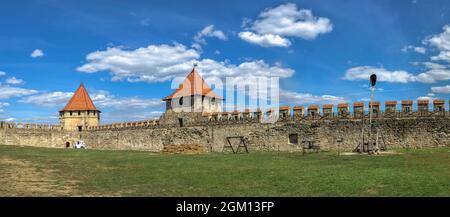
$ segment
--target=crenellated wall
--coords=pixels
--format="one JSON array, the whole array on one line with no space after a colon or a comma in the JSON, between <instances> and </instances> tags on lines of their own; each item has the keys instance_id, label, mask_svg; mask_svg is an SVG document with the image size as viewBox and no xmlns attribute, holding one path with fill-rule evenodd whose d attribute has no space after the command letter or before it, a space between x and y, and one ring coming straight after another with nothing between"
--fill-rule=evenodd
<instances>
[{"instance_id":1,"label":"crenellated wall","mask_svg":"<svg viewBox=\"0 0 450 217\"><path fill-rule=\"evenodd\" d=\"M287 106L280 107L276 113L273 109L266 111L258 109L253 111L249 110L217 113L179 113L167 112L158 120L148 120L144 121L108 124L89 128L81 132L72 132L61 130L60 126L19 124L0 122L0 144L15 145L24 145L50 147L66 147L67 141L71 145L79 139L83 139L89 148L99 149L142 150L160 152L165 145L175 145L198 144L202 145L206 151L221 152L227 142L226 138L230 136L243 136L248 140L250 150L269 150L291 151L300 150L300 141L314 139L326 150L337 149L338 143L343 150L351 151L359 143L363 126L368 126L369 118L369 105L361 102L355 102L351 111L348 103L342 103L336 106L331 104L308 106L306 111L304 106L296 106L292 109ZM450 114L445 108L445 100L435 100L431 110L428 101L419 101L415 111L411 101L403 101L399 104L395 101L385 102L385 110L381 110L380 103L376 102L371 103L372 120L375 126L380 129L387 144L391 147L425 147L450 146ZM262 123L261 118L270 114L278 114L279 118L275 123Z\"/></svg>"}]
</instances>

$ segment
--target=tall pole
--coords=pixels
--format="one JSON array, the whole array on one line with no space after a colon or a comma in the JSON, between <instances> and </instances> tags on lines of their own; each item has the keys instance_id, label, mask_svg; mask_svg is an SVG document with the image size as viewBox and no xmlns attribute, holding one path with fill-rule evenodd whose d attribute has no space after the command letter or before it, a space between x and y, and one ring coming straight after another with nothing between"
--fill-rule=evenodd
<instances>
[{"instance_id":1,"label":"tall pole","mask_svg":"<svg viewBox=\"0 0 450 217\"><path fill-rule=\"evenodd\" d=\"M374 93L375 88L373 86L369 89L371 89L371 96L369 104L369 130L368 147L369 151L373 148L371 142L372 136L371 138L372 126L372 116L373 108L372 108Z\"/></svg>"},{"instance_id":2,"label":"tall pole","mask_svg":"<svg viewBox=\"0 0 450 217\"><path fill-rule=\"evenodd\" d=\"M371 149L367 151L369 152L369 155L373 148L371 143L372 137L371 139L372 127L372 123L373 103L374 94L376 82L377 77L376 74L372 74L370 77L370 82L371 86L370 91L371 89L371 96L369 104L369 132L368 145L368 149Z\"/></svg>"}]
</instances>

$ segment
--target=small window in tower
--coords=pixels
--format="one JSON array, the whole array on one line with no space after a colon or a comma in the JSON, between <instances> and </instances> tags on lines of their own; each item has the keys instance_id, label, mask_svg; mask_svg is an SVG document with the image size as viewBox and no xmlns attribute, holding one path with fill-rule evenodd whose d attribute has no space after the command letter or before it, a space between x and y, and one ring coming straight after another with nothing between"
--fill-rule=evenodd
<instances>
[{"instance_id":1,"label":"small window in tower","mask_svg":"<svg viewBox=\"0 0 450 217\"><path fill-rule=\"evenodd\" d=\"M90 115L90 111L87 111L87 115Z\"/></svg>"},{"instance_id":2,"label":"small window in tower","mask_svg":"<svg viewBox=\"0 0 450 217\"><path fill-rule=\"evenodd\" d=\"M182 105L183 105L183 98L182 96L179 100L179 104Z\"/></svg>"},{"instance_id":3,"label":"small window in tower","mask_svg":"<svg viewBox=\"0 0 450 217\"><path fill-rule=\"evenodd\" d=\"M410 112L410 108L408 107L406 107L405 110L406 112Z\"/></svg>"},{"instance_id":4,"label":"small window in tower","mask_svg":"<svg viewBox=\"0 0 450 217\"><path fill-rule=\"evenodd\" d=\"M289 134L289 144L298 144L298 134Z\"/></svg>"},{"instance_id":5,"label":"small window in tower","mask_svg":"<svg viewBox=\"0 0 450 217\"><path fill-rule=\"evenodd\" d=\"M78 115L81 115L81 113L82 112L78 111Z\"/></svg>"},{"instance_id":6,"label":"small window in tower","mask_svg":"<svg viewBox=\"0 0 450 217\"><path fill-rule=\"evenodd\" d=\"M216 98L214 96L211 100L211 103L214 104L215 104L216 100Z\"/></svg>"},{"instance_id":7,"label":"small window in tower","mask_svg":"<svg viewBox=\"0 0 450 217\"><path fill-rule=\"evenodd\" d=\"M72 111L70 111L70 116L72 116Z\"/></svg>"},{"instance_id":8,"label":"small window in tower","mask_svg":"<svg viewBox=\"0 0 450 217\"><path fill-rule=\"evenodd\" d=\"M96 111L93 111L93 115L96 115Z\"/></svg>"}]
</instances>

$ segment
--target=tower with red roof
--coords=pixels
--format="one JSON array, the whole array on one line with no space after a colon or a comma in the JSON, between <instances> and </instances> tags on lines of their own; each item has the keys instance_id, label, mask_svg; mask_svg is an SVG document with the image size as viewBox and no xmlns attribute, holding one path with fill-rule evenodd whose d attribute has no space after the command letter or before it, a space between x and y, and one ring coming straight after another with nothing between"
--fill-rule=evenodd
<instances>
[{"instance_id":1,"label":"tower with red roof","mask_svg":"<svg viewBox=\"0 0 450 217\"><path fill-rule=\"evenodd\" d=\"M162 99L166 102L166 111L183 112L198 112L202 113L221 112L222 110L222 104L223 98L216 94L212 90L196 70L194 67L184 80L174 92L170 95Z\"/></svg>"},{"instance_id":2,"label":"tower with red roof","mask_svg":"<svg viewBox=\"0 0 450 217\"><path fill-rule=\"evenodd\" d=\"M98 126L100 119L100 111L96 107L93 102L83 84L80 84L79 88L75 92L70 100L62 110L60 110L60 121L61 127L65 130L76 130L81 131L85 129L89 126Z\"/></svg>"}]
</instances>

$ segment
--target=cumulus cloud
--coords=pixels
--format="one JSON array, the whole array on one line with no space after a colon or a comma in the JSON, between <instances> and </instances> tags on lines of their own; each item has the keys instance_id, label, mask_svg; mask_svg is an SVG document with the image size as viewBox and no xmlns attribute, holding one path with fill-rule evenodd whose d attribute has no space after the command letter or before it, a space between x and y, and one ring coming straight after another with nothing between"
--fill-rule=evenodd
<instances>
[{"instance_id":1,"label":"cumulus cloud","mask_svg":"<svg viewBox=\"0 0 450 217\"><path fill-rule=\"evenodd\" d=\"M4 111L4 107L6 107L10 105L9 103L4 102L0 102L0 113L3 113Z\"/></svg>"},{"instance_id":2,"label":"cumulus cloud","mask_svg":"<svg viewBox=\"0 0 450 217\"><path fill-rule=\"evenodd\" d=\"M418 53L425 54L426 52L426 48L422 47L418 47L410 45L409 45L407 46L406 46L402 48L402 52L406 52L404 53L411 51L417 52Z\"/></svg>"},{"instance_id":3,"label":"cumulus cloud","mask_svg":"<svg viewBox=\"0 0 450 217\"><path fill-rule=\"evenodd\" d=\"M24 103L35 104L40 106L51 107L58 106L62 106L66 103L67 103L73 94L72 92L63 92L58 91L54 92L44 93L28 96L23 98L18 101Z\"/></svg>"},{"instance_id":4,"label":"cumulus cloud","mask_svg":"<svg viewBox=\"0 0 450 217\"><path fill-rule=\"evenodd\" d=\"M368 80L371 74L376 74L377 76L377 81L394 82L407 83L411 81L414 81L414 75L405 71L400 70L398 71L389 71L383 68L379 68L368 66L361 66L357 67L354 67L347 70L343 78L345 80Z\"/></svg>"},{"instance_id":5,"label":"cumulus cloud","mask_svg":"<svg viewBox=\"0 0 450 217\"><path fill-rule=\"evenodd\" d=\"M21 79L17 79L16 77L11 77L5 80L7 81L4 81L8 84L12 84L16 85L18 84L22 84L25 82Z\"/></svg>"},{"instance_id":6,"label":"cumulus cloud","mask_svg":"<svg viewBox=\"0 0 450 217\"><path fill-rule=\"evenodd\" d=\"M200 44L206 45L207 44L205 38L208 37L213 37L217 38L221 40L228 40L228 37L220 30L216 30L214 29L214 25L208 25L194 36L194 41Z\"/></svg>"},{"instance_id":7,"label":"cumulus cloud","mask_svg":"<svg viewBox=\"0 0 450 217\"><path fill-rule=\"evenodd\" d=\"M436 65L428 64L430 68L426 71L422 73L415 75L404 70L390 71L383 68L374 67L370 66L364 66L354 67L347 70L343 78L345 80L368 80L371 74L377 74L377 81L405 83L411 82L432 83L439 81L446 80L450 80L450 70L447 68L440 68Z\"/></svg>"},{"instance_id":8,"label":"cumulus cloud","mask_svg":"<svg viewBox=\"0 0 450 217\"><path fill-rule=\"evenodd\" d=\"M30 89L20 88L16 87L12 87L3 85L0 85L0 99L7 99L15 97L20 97L34 94L38 92L38 91Z\"/></svg>"},{"instance_id":9,"label":"cumulus cloud","mask_svg":"<svg viewBox=\"0 0 450 217\"><path fill-rule=\"evenodd\" d=\"M443 27L443 31L442 33L430 36L426 38L423 42L424 44L428 44L432 46L437 48L440 51L438 55L430 57L434 61L438 61L440 60L450 62L450 25L447 25Z\"/></svg>"},{"instance_id":10,"label":"cumulus cloud","mask_svg":"<svg viewBox=\"0 0 450 217\"><path fill-rule=\"evenodd\" d=\"M271 44L273 46L280 45L280 43L268 43L271 39L279 41L284 41L283 47L286 47L286 37L297 37L308 40L315 39L318 35L327 33L332 31L333 27L331 21L327 18L314 16L311 10L305 9L298 9L296 4L292 3L286 3L288 4L283 4L276 7L267 9L260 13L257 20L252 23L247 18L244 25L249 30L244 34L240 33L239 37L244 40L255 44L258 38L267 40L259 40L261 41L260 45L268 46L266 45Z\"/></svg>"},{"instance_id":11,"label":"cumulus cloud","mask_svg":"<svg viewBox=\"0 0 450 217\"><path fill-rule=\"evenodd\" d=\"M138 97L132 97L128 98L118 97L111 94L107 91L98 91L93 93L92 99L97 107L102 108L102 107L107 108L112 108L120 110L125 110L129 111L135 109L161 108L163 106L163 102L159 99L142 99Z\"/></svg>"},{"instance_id":12,"label":"cumulus cloud","mask_svg":"<svg viewBox=\"0 0 450 217\"><path fill-rule=\"evenodd\" d=\"M315 95L308 93L300 93L292 91L284 90L280 90L280 101L284 103L295 104L323 104L328 103L335 104L348 101L343 97L330 95Z\"/></svg>"},{"instance_id":13,"label":"cumulus cloud","mask_svg":"<svg viewBox=\"0 0 450 217\"><path fill-rule=\"evenodd\" d=\"M36 49L29 55L33 58L36 58L44 56L44 52L40 49Z\"/></svg>"},{"instance_id":14,"label":"cumulus cloud","mask_svg":"<svg viewBox=\"0 0 450 217\"><path fill-rule=\"evenodd\" d=\"M435 94L433 93L429 93L425 96L420 96L416 99L419 100L427 100L431 101L435 99L436 99L435 96Z\"/></svg>"},{"instance_id":15,"label":"cumulus cloud","mask_svg":"<svg viewBox=\"0 0 450 217\"><path fill-rule=\"evenodd\" d=\"M130 82L147 82L151 83L168 81L176 77L184 77L192 68L194 62L199 64L198 71L205 77L216 77L223 78L233 76L237 77L258 76L268 76L289 77L293 75L294 71L289 68L285 68L279 65L272 66L266 63L262 60L255 60L244 62L238 65L232 64L225 61L217 61L210 59L200 59L200 53L193 49L189 49L179 43L174 45L152 45L134 50L126 50L119 47L108 48L104 51L97 51L87 55L87 63L77 68L78 71L89 73L104 71L109 71L112 76L112 81L126 80Z\"/></svg>"},{"instance_id":16,"label":"cumulus cloud","mask_svg":"<svg viewBox=\"0 0 450 217\"><path fill-rule=\"evenodd\" d=\"M259 45L263 47L288 47L292 44L289 40L278 35L268 34L261 35L246 31L245 32L241 32L238 34L241 39L250 43L256 44Z\"/></svg>"},{"instance_id":17,"label":"cumulus cloud","mask_svg":"<svg viewBox=\"0 0 450 217\"><path fill-rule=\"evenodd\" d=\"M432 92L437 93L439 93L450 94L450 85L446 85L444 86L439 86L433 87L431 88Z\"/></svg>"},{"instance_id":18,"label":"cumulus cloud","mask_svg":"<svg viewBox=\"0 0 450 217\"><path fill-rule=\"evenodd\" d=\"M126 79L130 82L146 81L147 82L159 82L171 80L175 76L184 74L191 68L194 61L199 58L200 54L196 50L187 48L182 44L166 45L151 45L147 47L140 48L133 50L128 50L117 47L107 48L106 50L93 52L86 56L87 63L77 68L78 71L92 73L102 71L110 71L113 81L118 81Z\"/></svg>"},{"instance_id":19,"label":"cumulus cloud","mask_svg":"<svg viewBox=\"0 0 450 217\"><path fill-rule=\"evenodd\" d=\"M10 117L11 118L6 118L2 121L8 122L12 122L16 121L16 118Z\"/></svg>"},{"instance_id":20,"label":"cumulus cloud","mask_svg":"<svg viewBox=\"0 0 450 217\"><path fill-rule=\"evenodd\" d=\"M159 99L143 99L136 97L124 98L115 96L111 94L107 91L94 91L91 97L94 103L99 109L104 108L124 109L126 110L141 109L161 107L164 103ZM55 92L51 92L38 94L25 97L19 100L19 102L37 105L47 107L53 107L57 106L62 107L69 101L73 94L73 92L63 92L57 91Z\"/></svg>"}]
</instances>

